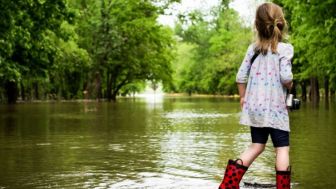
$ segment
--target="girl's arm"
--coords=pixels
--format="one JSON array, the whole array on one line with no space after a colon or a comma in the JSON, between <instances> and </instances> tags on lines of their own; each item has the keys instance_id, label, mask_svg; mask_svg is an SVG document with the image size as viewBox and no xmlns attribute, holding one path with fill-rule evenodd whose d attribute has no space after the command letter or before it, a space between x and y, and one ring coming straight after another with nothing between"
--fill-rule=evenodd
<instances>
[{"instance_id":1,"label":"girl's arm","mask_svg":"<svg viewBox=\"0 0 336 189\"><path fill-rule=\"evenodd\" d=\"M251 58L253 57L254 53L253 49L253 45L250 45L247 50L245 57L240 67L236 76L236 84L237 82L240 98L240 104L241 108L243 108L245 93L246 88L246 84L248 80L249 73L251 68Z\"/></svg>"},{"instance_id":2,"label":"girl's arm","mask_svg":"<svg viewBox=\"0 0 336 189\"><path fill-rule=\"evenodd\" d=\"M246 84L244 83L237 83L240 97L240 104L241 108L243 108L245 95L246 88Z\"/></svg>"},{"instance_id":3,"label":"girl's arm","mask_svg":"<svg viewBox=\"0 0 336 189\"><path fill-rule=\"evenodd\" d=\"M286 45L282 50L281 48L280 57L280 78L282 85L288 89L291 89L293 84L293 80L292 65L291 61L293 57L294 53L293 45L287 44Z\"/></svg>"},{"instance_id":4,"label":"girl's arm","mask_svg":"<svg viewBox=\"0 0 336 189\"><path fill-rule=\"evenodd\" d=\"M251 66L251 61L250 63L252 56L253 58L254 53L253 49L253 45L250 45L247 50L245 57L239 68L238 72L236 76L236 82L239 83L247 83L249 75L249 73Z\"/></svg>"}]
</instances>

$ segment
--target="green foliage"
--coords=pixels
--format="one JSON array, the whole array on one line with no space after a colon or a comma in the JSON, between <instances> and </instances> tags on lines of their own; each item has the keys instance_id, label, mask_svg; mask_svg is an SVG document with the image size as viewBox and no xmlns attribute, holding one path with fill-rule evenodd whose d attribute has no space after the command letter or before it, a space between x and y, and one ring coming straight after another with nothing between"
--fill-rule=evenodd
<instances>
[{"instance_id":1,"label":"green foliage","mask_svg":"<svg viewBox=\"0 0 336 189\"><path fill-rule=\"evenodd\" d=\"M324 90L328 91L330 87L331 91L336 91L336 53L335 55L336 48L335 43L336 45L336 1L334 0L321 1L315 0L300 0L296 1L288 0L278 0L274 2L281 4L285 8L287 15L287 19L290 20L291 26L291 36L290 40L294 45L295 50L294 67L295 78L303 82L309 79L313 79L317 78L324 81ZM319 87L317 82L311 82L311 90ZM328 93L326 93L326 100L328 97Z\"/></svg>"},{"instance_id":2,"label":"green foliage","mask_svg":"<svg viewBox=\"0 0 336 189\"><path fill-rule=\"evenodd\" d=\"M101 0L97 1L73 0L66 2L66 0L18 1L1 0L0 5L1 10L0 46L0 77L4 91L0 90L7 95L8 101L15 102L20 89L21 100L45 98L63 99L82 98L84 93L89 97L98 98L106 97L113 100L120 92L124 93L138 91L143 88L142 84L147 80L152 80L167 85L171 85L171 75L172 71L170 63L174 55L174 47L175 43L171 29L163 27L157 23L157 17L171 4L179 0L145 1ZM39 93L43 93L42 97Z\"/></svg>"},{"instance_id":3,"label":"green foliage","mask_svg":"<svg viewBox=\"0 0 336 189\"><path fill-rule=\"evenodd\" d=\"M172 77L173 78L172 83L166 90L168 91L175 92L189 92L187 91L192 89L188 88L192 86L187 83L185 78L189 73L194 60L193 58L196 45L194 45L190 43L182 42L182 41L177 43L177 55L175 61L173 61L173 65L172 66L175 70ZM188 84L189 86L185 86Z\"/></svg>"},{"instance_id":4,"label":"green foliage","mask_svg":"<svg viewBox=\"0 0 336 189\"><path fill-rule=\"evenodd\" d=\"M25 79L33 77L38 78L47 76L47 72L55 60L57 52L57 48L54 44L54 38L62 38L61 24L66 21L71 22L73 17L71 12L67 8L65 0L25 1L19 1L1 0L0 5L1 12L0 15L1 19L0 22L1 26L0 33L0 78L7 93L7 98L9 102L16 102L17 90L16 90L18 83Z\"/></svg>"},{"instance_id":5,"label":"green foliage","mask_svg":"<svg viewBox=\"0 0 336 189\"><path fill-rule=\"evenodd\" d=\"M239 18L236 12L226 6L221 5L219 9L213 11L216 18L210 22L202 19L203 15L199 12L192 13L190 18L192 23L188 28L183 29L182 24L178 24L174 31L184 40L180 43L179 54L176 65L178 64L177 71L177 78L174 84L178 86L173 88L179 92L196 93L223 94L234 94L236 91L235 76L248 45L251 41L251 33L250 29L246 28L239 22Z\"/></svg>"},{"instance_id":6,"label":"green foliage","mask_svg":"<svg viewBox=\"0 0 336 189\"><path fill-rule=\"evenodd\" d=\"M84 40L80 42L81 46L87 50L94 61L95 75L97 79L96 88L98 97L102 90L106 91L106 97L110 100L115 100L116 96L122 88L131 83L146 80L157 80L168 84L171 80L171 75L172 71L170 63L173 58L173 49L174 43L171 30L157 24L158 13L161 10L150 1L140 1L135 0L127 1L118 0L112 1L101 0L99 3L95 2L82 2L81 21L83 23L78 25L78 32ZM102 80L107 81L103 86Z\"/></svg>"},{"instance_id":7,"label":"green foliage","mask_svg":"<svg viewBox=\"0 0 336 189\"><path fill-rule=\"evenodd\" d=\"M253 33L241 23L237 13L228 6L230 0L224 0L208 14L198 11L179 15L180 21L176 26L174 31L157 23L158 16L165 13L165 9L178 0L147 0L143 1L133 0L100 0L96 1L78 0L62 0L18 1L0 0L1 16L0 41L0 99L15 102L20 95L22 100L39 99L107 98L114 101L118 94L125 95L143 90L146 83L151 83L154 88L161 82L164 86L164 90L174 92L221 94L236 94L235 76ZM301 81L314 77L328 81L332 90L336 90L335 22L336 0L319 1L315 0L306 1L278 0L276 2L284 6L290 23L291 41L295 48L294 72L296 78Z\"/></svg>"},{"instance_id":8,"label":"green foliage","mask_svg":"<svg viewBox=\"0 0 336 189\"><path fill-rule=\"evenodd\" d=\"M143 92L145 90L146 86L146 82L142 81L138 82L136 82L126 85L120 90L120 94L123 96L130 95L134 95L136 93Z\"/></svg>"},{"instance_id":9,"label":"green foliage","mask_svg":"<svg viewBox=\"0 0 336 189\"><path fill-rule=\"evenodd\" d=\"M65 22L61 27L64 33L67 37L68 41L65 41L61 39L55 38L55 46L58 47L55 60L53 65L48 71L49 75L48 79L48 83L50 83L49 90L50 94L57 94L63 98L68 99L79 98L83 98L84 84L87 78L87 74L92 66L91 60L86 50L82 49L78 47L77 42L78 37L75 31L75 27Z\"/></svg>"}]
</instances>

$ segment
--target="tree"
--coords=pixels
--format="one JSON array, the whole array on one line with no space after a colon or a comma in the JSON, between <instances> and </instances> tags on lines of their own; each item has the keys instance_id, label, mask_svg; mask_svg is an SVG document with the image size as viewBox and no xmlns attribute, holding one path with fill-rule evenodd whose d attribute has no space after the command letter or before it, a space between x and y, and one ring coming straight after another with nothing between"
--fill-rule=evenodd
<instances>
[{"instance_id":1,"label":"tree","mask_svg":"<svg viewBox=\"0 0 336 189\"><path fill-rule=\"evenodd\" d=\"M92 66L92 62L86 50L79 48L78 44L78 36L75 31L75 26L64 22L61 27L63 32L63 35L67 35L67 41L60 39L55 38L55 45L58 49L54 63L48 71L48 75L47 82L49 85L48 91L51 95L61 97L65 99L83 98L83 93L86 89L88 77L88 73Z\"/></svg>"},{"instance_id":2,"label":"tree","mask_svg":"<svg viewBox=\"0 0 336 189\"><path fill-rule=\"evenodd\" d=\"M96 81L97 98L101 98L104 89L107 99L115 101L118 94L121 89L129 84L143 80L151 80L162 81L165 83L170 83L172 70L170 64L173 57L174 42L171 30L159 25L156 22L159 12L163 10L156 6L150 1L140 1L134 0L128 1L116 0L112 1L102 0L93 4L93 8L98 8L99 11L92 10L92 7L88 6L85 1L81 1L83 9L81 13L83 18L87 18L87 14L93 14L90 20L83 19L84 22L83 27L79 26L79 35L83 38L87 37L90 38L82 41L81 47L86 48L93 60L95 69L93 74ZM88 26L91 30L85 30ZM106 81L104 86L102 81Z\"/></svg>"},{"instance_id":3,"label":"tree","mask_svg":"<svg viewBox=\"0 0 336 189\"><path fill-rule=\"evenodd\" d=\"M224 3L213 9L212 14L215 19L208 21L204 20L204 14L198 11L193 12L187 16L181 16L182 20L191 23L187 28L182 27L183 23L176 26L176 32L183 40L180 51L185 51L187 46L188 48L187 54L192 54L192 56L181 56L181 61L179 58L177 64L184 65L183 68L179 68L180 78L176 88L183 92L192 93L225 94L230 95L236 93L236 86L235 79L236 73L246 51L247 47L251 41L251 33L250 29L245 27L239 20L238 14L227 6L228 5Z\"/></svg>"},{"instance_id":4,"label":"tree","mask_svg":"<svg viewBox=\"0 0 336 189\"><path fill-rule=\"evenodd\" d=\"M51 66L54 61L57 49L53 45L52 35L54 35L62 39L60 27L63 21L71 21L72 16L68 9L64 0L25 1L20 1L0 0L0 9L2 10L0 14L1 19L0 22L1 27L0 32L0 78L6 92L7 101L10 103L15 103L18 96L18 85L24 78L35 78L44 77L47 75L47 71Z\"/></svg>"}]
</instances>

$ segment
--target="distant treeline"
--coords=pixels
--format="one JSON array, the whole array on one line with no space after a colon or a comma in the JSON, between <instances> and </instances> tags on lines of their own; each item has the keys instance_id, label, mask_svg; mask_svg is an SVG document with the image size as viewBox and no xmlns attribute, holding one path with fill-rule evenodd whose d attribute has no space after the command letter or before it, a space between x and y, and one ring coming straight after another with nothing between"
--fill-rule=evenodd
<instances>
[{"instance_id":1,"label":"distant treeline","mask_svg":"<svg viewBox=\"0 0 336 189\"><path fill-rule=\"evenodd\" d=\"M190 94L194 93L232 95L238 93L235 81L236 73L242 61L248 46L252 41L252 32L251 27L244 26L240 19L238 13L225 4L221 4L220 6L213 9L210 16L198 11L194 11L188 15L184 15L180 17L180 21L175 28L175 33L180 39L177 46L177 50L178 54L177 59L172 63L175 70L173 78L173 85L169 89L174 92L184 92ZM211 20L205 20L206 17L211 17ZM190 27L185 27L186 24Z\"/></svg>"},{"instance_id":2,"label":"distant treeline","mask_svg":"<svg viewBox=\"0 0 336 189\"><path fill-rule=\"evenodd\" d=\"M162 83L166 92L176 92L232 95L237 93L235 76L248 46L253 40L252 28L244 25L235 11L228 6L230 0L224 0L209 13L198 11L179 15L179 20L173 30L157 23L158 15L165 13L165 9L178 0L90 0L54 0L22 1L0 0L0 101L14 103L18 100L61 99L101 99L116 100L117 95L125 95L141 91L149 80L154 88L158 83ZM319 1L287 0L274 1L284 7L286 17L290 24L288 41L294 45L295 55L293 62L293 71L295 75L295 90L304 100L308 97L317 102L322 92L328 100L330 94L334 96L336 87L336 25L336 0Z\"/></svg>"}]
</instances>

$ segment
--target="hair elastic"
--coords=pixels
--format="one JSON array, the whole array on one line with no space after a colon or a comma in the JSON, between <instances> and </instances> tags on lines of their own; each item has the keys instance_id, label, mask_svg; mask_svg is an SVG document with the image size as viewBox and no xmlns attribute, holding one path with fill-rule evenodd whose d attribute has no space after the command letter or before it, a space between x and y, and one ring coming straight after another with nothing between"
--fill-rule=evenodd
<instances>
[{"instance_id":1,"label":"hair elastic","mask_svg":"<svg viewBox=\"0 0 336 189\"><path fill-rule=\"evenodd\" d=\"M280 22L277 22L281 19L274 19L274 22L273 27L277 27L277 24Z\"/></svg>"}]
</instances>

